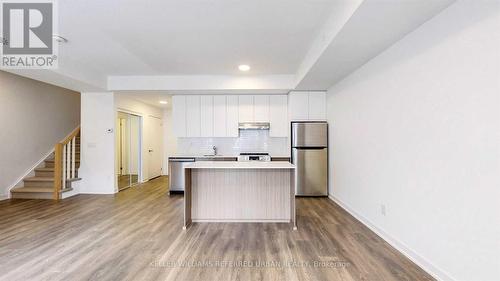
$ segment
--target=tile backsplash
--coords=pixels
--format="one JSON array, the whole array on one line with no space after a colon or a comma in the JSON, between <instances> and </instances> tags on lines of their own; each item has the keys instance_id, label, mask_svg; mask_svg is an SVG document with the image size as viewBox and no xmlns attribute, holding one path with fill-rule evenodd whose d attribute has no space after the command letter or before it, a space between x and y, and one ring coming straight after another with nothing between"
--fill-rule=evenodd
<instances>
[{"instance_id":1,"label":"tile backsplash","mask_svg":"<svg viewBox=\"0 0 500 281\"><path fill-rule=\"evenodd\" d=\"M241 152L269 152L271 156L288 156L290 153L290 146L288 138L281 138L269 137L269 130L239 130L239 138L213 138L209 137L189 138L177 138L177 154L182 155L198 155L211 154L213 145L217 147L218 155L237 155Z\"/></svg>"}]
</instances>

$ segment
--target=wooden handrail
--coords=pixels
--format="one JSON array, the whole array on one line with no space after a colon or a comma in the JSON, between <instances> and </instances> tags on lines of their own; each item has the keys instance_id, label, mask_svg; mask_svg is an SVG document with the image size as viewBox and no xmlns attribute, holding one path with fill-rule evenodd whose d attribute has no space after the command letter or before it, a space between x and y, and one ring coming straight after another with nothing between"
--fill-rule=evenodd
<instances>
[{"instance_id":1,"label":"wooden handrail","mask_svg":"<svg viewBox=\"0 0 500 281\"><path fill-rule=\"evenodd\" d=\"M80 126L79 126L62 141L59 143L66 144L70 142L70 141L80 133Z\"/></svg>"},{"instance_id":2,"label":"wooden handrail","mask_svg":"<svg viewBox=\"0 0 500 281\"><path fill-rule=\"evenodd\" d=\"M54 162L54 181L53 200L59 200L61 190L65 188L67 179L71 178L75 176L75 166L76 156L75 149L76 143L76 138L80 133L80 125L62 141L56 144L54 149L55 153Z\"/></svg>"}]
</instances>

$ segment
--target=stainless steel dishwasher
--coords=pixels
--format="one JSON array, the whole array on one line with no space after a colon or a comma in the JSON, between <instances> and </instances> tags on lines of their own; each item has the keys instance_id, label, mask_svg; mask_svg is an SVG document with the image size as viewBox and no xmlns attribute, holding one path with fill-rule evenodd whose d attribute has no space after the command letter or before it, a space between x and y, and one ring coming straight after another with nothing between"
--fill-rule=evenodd
<instances>
[{"instance_id":1,"label":"stainless steel dishwasher","mask_svg":"<svg viewBox=\"0 0 500 281\"><path fill-rule=\"evenodd\" d=\"M185 184L185 179L184 166L190 163L195 162L195 158L169 158L169 193L174 192L184 192Z\"/></svg>"}]
</instances>

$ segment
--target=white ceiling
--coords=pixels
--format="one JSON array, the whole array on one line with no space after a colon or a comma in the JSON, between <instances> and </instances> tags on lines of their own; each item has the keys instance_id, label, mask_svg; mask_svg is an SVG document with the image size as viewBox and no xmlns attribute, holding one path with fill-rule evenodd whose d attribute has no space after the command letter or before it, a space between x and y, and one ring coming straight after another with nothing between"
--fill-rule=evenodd
<instances>
[{"instance_id":1,"label":"white ceiling","mask_svg":"<svg viewBox=\"0 0 500 281\"><path fill-rule=\"evenodd\" d=\"M125 92L119 92L120 95L136 100L143 102L152 106L164 109L171 108L171 94L161 91L150 91L146 92L136 91L127 91ZM161 104L160 101L166 101L168 104Z\"/></svg>"},{"instance_id":2,"label":"white ceiling","mask_svg":"<svg viewBox=\"0 0 500 281\"><path fill-rule=\"evenodd\" d=\"M202 93L218 92L263 93L285 93L293 89L306 89L325 90L397 41L449 5L453 0L149 0L74 0L70 1L58 1L59 11L59 33L70 41L59 46L59 69L49 70L11 71L18 74L78 91L118 91L133 90L137 93ZM236 68L240 64L249 64L252 69L247 73L242 73ZM147 102L155 97L145 96Z\"/></svg>"},{"instance_id":3,"label":"white ceiling","mask_svg":"<svg viewBox=\"0 0 500 281\"><path fill-rule=\"evenodd\" d=\"M215 1L203 0L152 0L148 1L130 0L75 0L71 1L59 1L60 17L60 33L69 40L70 44L64 45L65 53L94 69L107 75L242 75L237 66L241 64L248 64L252 67L249 73L253 75L270 74L293 74L301 62L317 32L328 17L336 1L328 0L219 0Z\"/></svg>"}]
</instances>

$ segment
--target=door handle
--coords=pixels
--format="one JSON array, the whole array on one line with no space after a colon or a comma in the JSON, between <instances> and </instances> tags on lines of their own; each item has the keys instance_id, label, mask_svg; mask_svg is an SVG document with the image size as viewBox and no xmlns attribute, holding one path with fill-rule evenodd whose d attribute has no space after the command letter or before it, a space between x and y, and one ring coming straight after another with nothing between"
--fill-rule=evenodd
<instances>
[{"instance_id":1,"label":"door handle","mask_svg":"<svg viewBox=\"0 0 500 281\"><path fill-rule=\"evenodd\" d=\"M153 152L153 150L151 149L149 150L147 151L149 152Z\"/></svg>"}]
</instances>

